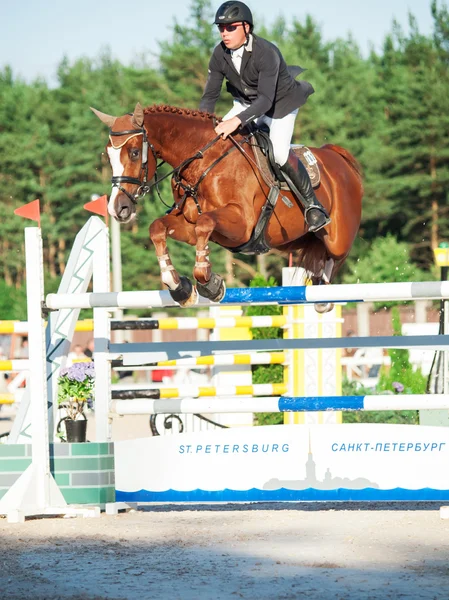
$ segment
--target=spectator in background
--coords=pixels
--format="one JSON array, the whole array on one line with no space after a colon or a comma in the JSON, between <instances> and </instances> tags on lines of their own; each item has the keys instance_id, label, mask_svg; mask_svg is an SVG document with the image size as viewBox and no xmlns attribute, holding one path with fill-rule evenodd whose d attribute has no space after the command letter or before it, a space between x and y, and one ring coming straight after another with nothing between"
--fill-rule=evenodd
<instances>
[{"instance_id":1,"label":"spectator in background","mask_svg":"<svg viewBox=\"0 0 449 600\"><path fill-rule=\"evenodd\" d=\"M22 338L22 340L19 349L17 353L17 358L22 359L28 359L29 357L29 350L28 339L26 338Z\"/></svg>"},{"instance_id":2,"label":"spectator in background","mask_svg":"<svg viewBox=\"0 0 449 600\"><path fill-rule=\"evenodd\" d=\"M91 358L93 359L94 347L95 343L93 338L90 338L88 341L84 350L84 353L86 357Z\"/></svg>"},{"instance_id":3,"label":"spectator in background","mask_svg":"<svg viewBox=\"0 0 449 600\"><path fill-rule=\"evenodd\" d=\"M84 353L81 345L77 344L73 348L71 352L69 352L68 356L67 365L70 365L77 361L79 361L87 358L85 353Z\"/></svg>"}]
</instances>

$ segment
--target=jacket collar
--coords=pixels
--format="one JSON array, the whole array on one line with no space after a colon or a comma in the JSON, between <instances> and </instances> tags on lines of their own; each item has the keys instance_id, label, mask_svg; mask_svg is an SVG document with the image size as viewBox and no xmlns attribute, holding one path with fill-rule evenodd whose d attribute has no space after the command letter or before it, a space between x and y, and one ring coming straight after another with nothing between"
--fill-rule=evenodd
<instances>
[{"instance_id":1,"label":"jacket collar","mask_svg":"<svg viewBox=\"0 0 449 600\"><path fill-rule=\"evenodd\" d=\"M240 73L242 74L247 64L253 50L253 35L249 33L249 36L247 44L245 45L245 49L243 53Z\"/></svg>"},{"instance_id":2,"label":"jacket collar","mask_svg":"<svg viewBox=\"0 0 449 600\"><path fill-rule=\"evenodd\" d=\"M248 41L244 47L244 51L243 53L240 74L242 74L250 57L250 54L253 50L254 35L250 34L249 33L249 37ZM224 50L224 55L225 59L232 68L237 72L233 63L231 55L231 50L229 49L221 42L222 46Z\"/></svg>"}]
</instances>

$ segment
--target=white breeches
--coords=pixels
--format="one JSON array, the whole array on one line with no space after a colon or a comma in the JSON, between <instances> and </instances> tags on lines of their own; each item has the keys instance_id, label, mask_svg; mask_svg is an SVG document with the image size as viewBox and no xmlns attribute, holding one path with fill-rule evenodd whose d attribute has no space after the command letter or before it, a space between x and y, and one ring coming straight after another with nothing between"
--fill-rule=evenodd
<instances>
[{"instance_id":1,"label":"white breeches","mask_svg":"<svg viewBox=\"0 0 449 600\"><path fill-rule=\"evenodd\" d=\"M279 166L283 166L287 162L294 128L295 120L298 112L298 108L282 118L276 119L263 115L255 120L257 124L266 123L270 129L270 138L272 142L274 155L276 161ZM234 100L232 109L222 119L227 120L237 115L249 106L236 100Z\"/></svg>"}]
</instances>

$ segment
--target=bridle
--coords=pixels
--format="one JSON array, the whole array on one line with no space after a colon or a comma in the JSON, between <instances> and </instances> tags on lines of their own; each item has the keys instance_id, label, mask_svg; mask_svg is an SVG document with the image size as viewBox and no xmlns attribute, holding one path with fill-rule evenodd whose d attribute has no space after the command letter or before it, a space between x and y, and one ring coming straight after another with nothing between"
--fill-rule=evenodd
<instances>
[{"instance_id":1,"label":"bridle","mask_svg":"<svg viewBox=\"0 0 449 600\"><path fill-rule=\"evenodd\" d=\"M150 191L151 187L148 183L148 150L150 147L155 163L155 172L165 161L158 164L158 154L152 143L148 140L145 128L143 128L120 131L114 131L110 130L109 137L128 135L133 137L137 135L142 135L142 147L141 152L142 158L142 162L140 170L143 174L142 179L126 176L114 176L111 178L112 188L116 187L122 192L136 205L139 198L143 196ZM125 183L135 184L139 186L135 194L131 194L120 184ZM126 143L129 137L125 142Z\"/></svg>"}]
</instances>

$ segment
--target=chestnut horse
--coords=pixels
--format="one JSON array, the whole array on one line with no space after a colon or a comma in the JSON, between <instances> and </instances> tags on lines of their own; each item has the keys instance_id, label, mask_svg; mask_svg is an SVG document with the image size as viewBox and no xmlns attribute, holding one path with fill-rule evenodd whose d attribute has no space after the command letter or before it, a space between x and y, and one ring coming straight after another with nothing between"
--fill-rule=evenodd
<instances>
[{"instance_id":1,"label":"chestnut horse","mask_svg":"<svg viewBox=\"0 0 449 600\"><path fill-rule=\"evenodd\" d=\"M215 115L167 106L154 106L144 109L137 103L133 114L115 117L91 109L110 129L109 143L106 148L113 174L112 181L113 187L108 206L109 214L123 224L135 218L137 199L150 189L150 180L157 174L158 158L173 167L172 186L175 204L171 212L153 222L149 230L161 271L161 279L175 300L185 307L197 301L196 292L188 278L180 277L172 263L166 244L167 236L196 247L196 260L193 272L198 292L214 301L221 300L225 292L224 278L212 272L209 256L209 241L214 242L231 251L237 249L250 240L270 190L252 159L252 153L241 134L225 141L214 133ZM327 208L332 220L326 228L314 234L308 232L302 209L291 193L285 193L290 200L278 201L266 228L265 239L269 247L288 252L298 251L299 265L307 270L313 283L329 283L348 255L360 225L363 188L358 163L348 151L334 144L311 149L318 162L322 180L316 191L318 199Z\"/></svg>"}]
</instances>

